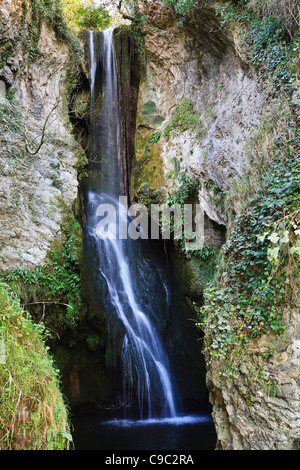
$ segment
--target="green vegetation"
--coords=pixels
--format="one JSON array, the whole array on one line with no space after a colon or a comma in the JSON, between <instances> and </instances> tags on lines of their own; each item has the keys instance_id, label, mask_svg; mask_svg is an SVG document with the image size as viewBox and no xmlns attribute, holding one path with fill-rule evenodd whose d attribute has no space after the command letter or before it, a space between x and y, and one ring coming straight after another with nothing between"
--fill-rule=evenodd
<instances>
[{"instance_id":1,"label":"green vegetation","mask_svg":"<svg viewBox=\"0 0 300 470\"><path fill-rule=\"evenodd\" d=\"M34 324L29 316L21 307L19 302L6 285L0 283L0 340L5 349L0 356L0 450L58 450L69 449L72 439L69 428L68 413L60 388L59 376L52 359L49 355L45 343L46 335L43 324Z\"/></svg>"},{"instance_id":2,"label":"green vegetation","mask_svg":"<svg viewBox=\"0 0 300 470\"><path fill-rule=\"evenodd\" d=\"M296 6L291 2L283 1L278 6L278 2L266 2L259 0L252 1L244 0L240 2L227 2L218 6L217 11L219 12L221 24L225 25L229 22L233 22L238 25L241 29L240 33L246 47L250 52L250 62L258 68L273 84L273 94L280 92L291 94L295 89L296 78L299 67L299 47L300 43L299 22L299 13Z\"/></svg>"},{"instance_id":3,"label":"green vegetation","mask_svg":"<svg viewBox=\"0 0 300 470\"><path fill-rule=\"evenodd\" d=\"M144 104L142 108L142 116L148 116L154 113L156 109L156 103L151 100L150 100Z\"/></svg>"},{"instance_id":4,"label":"green vegetation","mask_svg":"<svg viewBox=\"0 0 300 470\"><path fill-rule=\"evenodd\" d=\"M21 112L17 108L18 102L14 98L14 93L11 92L6 94L6 100L0 104L0 127L1 133L8 132L16 133L20 133L22 128L22 116Z\"/></svg>"},{"instance_id":5,"label":"green vegetation","mask_svg":"<svg viewBox=\"0 0 300 470\"><path fill-rule=\"evenodd\" d=\"M205 131L199 114L195 111L193 106L191 102L187 99L186 99L176 105L174 109L174 113L170 120L167 124L164 129L164 133L166 137L177 136L184 131L189 130L198 136L202 136Z\"/></svg>"},{"instance_id":6,"label":"green vegetation","mask_svg":"<svg viewBox=\"0 0 300 470\"><path fill-rule=\"evenodd\" d=\"M142 183L138 191L135 196L134 201L147 207L148 210L151 211L151 204L155 204L157 201L157 193L148 183L144 182L145 183Z\"/></svg>"},{"instance_id":7,"label":"green vegetation","mask_svg":"<svg viewBox=\"0 0 300 470\"><path fill-rule=\"evenodd\" d=\"M71 28L82 30L102 31L110 26L112 22L112 19L109 13L105 7L97 5L94 2L87 4L81 0L62 0L63 11L66 19Z\"/></svg>"},{"instance_id":8,"label":"green vegetation","mask_svg":"<svg viewBox=\"0 0 300 470\"><path fill-rule=\"evenodd\" d=\"M174 157L173 162L174 166L174 170L168 175L168 179L173 178L173 187L167 198L166 205L170 207L178 207L183 210L184 204L193 202L194 191L198 188L198 181L195 179L193 179L187 174L185 169L181 169L181 161ZM177 247L182 251L182 253L186 254L185 245L185 237L183 232L183 238L176 240ZM174 214L171 214L170 218L170 234L174 233L176 228L174 224L175 221ZM169 220L165 221L162 218L161 223L162 230L166 221L169 225ZM181 220L177 221L181 224Z\"/></svg>"},{"instance_id":9,"label":"green vegetation","mask_svg":"<svg viewBox=\"0 0 300 470\"><path fill-rule=\"evenodd\" d=\"M188 199L192 196L194 192L198 187L198 182L196 179L192 179L188 174L187 176L186 170L181 168L181 161L176 158L173 158L174 170L168 175L168 179L174 177L174 190L170 193L168 198L166 202L170 206L178 204L183 207L184 204L188 202Z\"/></svg>"},{"instance_id":10,"label":"green vegetation","mask_svg":"<svg viewBox=\"0 0 300 470\"><path fill-rule=\"evenodd\" d=\"M151 138L150 137L149 145L151 145L158 142L160 138L162 133L160 132L162 131L156 131L158 132L154 132Z\"/></svg>"},{"instance_id":11,"label":"green vegetation","mask_svg":"<svg viewBox=\"0 0 300 470\"><path fill-rule=\"evenodd\" d=\"M42 23L48 21L55 32L58 39L67 42L69 45L71 55L74 59L74 64L78 63L82 63L82 51L80 43L77 37L71 32L65 19L62 7L60 0L23 0L22 7L19 23L19 29L18 33L5 49L0 52L0 69L4 66L7 60L13 52L15 52L19 44L21 44L24 52L27 52L29 61L34 62L40 55L38 44L40 36Z\"/></svg>"},{"instance_id":12,"label":"green vegetation","mask_svg":"<svg viewBox=\"0 0 300 470\"><path fill-rule=\"evenodd\" d=\"M12 290L18 293L25 305L35 307L35 311L40 311L42 308L42 315L47 317L47 312L51 311L51 319L47 319L55 330L60 332L66 328L71 328L75 327L77 319L79 318L82 306L82 284L80 276L80 268L81 270L83 244L81 236L82 232L79 224L71 213L66 223L61 226L65 236L65 241L54 243L53 247L48 253L48 261L41 266L37 266L32 269L23 269L17 268L1 275L3 281L9 284Z\"/></svg>"},{"instance_id":13,"label":"green vegetation","mask_svg":"<svg viewBox=\"0 0 300 470\"><path fill-rule=\"evenodd\" d=\"M196 6L199 2L198 0L166 0L166 4L167 3L172 7L179 17L183 19L190 9Z\"/></svg>"}]
</instances>

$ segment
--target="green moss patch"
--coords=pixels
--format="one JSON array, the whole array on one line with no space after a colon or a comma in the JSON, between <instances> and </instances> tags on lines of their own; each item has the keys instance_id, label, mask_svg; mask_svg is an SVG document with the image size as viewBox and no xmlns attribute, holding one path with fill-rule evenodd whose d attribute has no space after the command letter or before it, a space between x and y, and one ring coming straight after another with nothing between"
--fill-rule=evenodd
<instances>
[{"instance_id":1,"label":"green moss patch","mask_svg":"<svg viewBox=\"0 0 300 470\"><path fill-rule=\"evenodd\" d=\"M69 448L72 438L69 430L68 413L61 391L58 373L45 345L45 332L43 324L34 324L28 314L21 308L19 300L9 292L8 286L0 283L0 340L3 346L0 371L0 450L60 450Z\"/></svg>"}]
</instances>

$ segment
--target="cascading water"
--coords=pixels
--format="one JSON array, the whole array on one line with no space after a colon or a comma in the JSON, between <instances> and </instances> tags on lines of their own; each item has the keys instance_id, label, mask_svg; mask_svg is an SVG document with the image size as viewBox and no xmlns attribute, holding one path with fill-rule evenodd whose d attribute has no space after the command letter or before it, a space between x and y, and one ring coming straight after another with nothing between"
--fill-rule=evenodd
<instances>
[{"instance_id":1,"label":"cascading water","mask_svg":"<svg viewBox=\"0 0 300 470\"><path fill-rule=\"evenodd\" d=\"M148 292L142 282L153 274L153 265L142 257L139 240L123 239L115 235L119 233L120 226L127 226L130 221L125 206L119 205L119 196L124 196L120 136L120 122L117 79L112 30L108 30L100 34L89 32L89 39L91 87L90 164L90 180L87 194L86 215L87 219L86 238L93 246L99 261L97 275L104 279L105 291L104 301L108 312L113 316L117 316L123 327L124 337L121 355L124 381L124 390L134 390L138 398L140 418L159 416L164 417L175 417L179 411L176 391L176 386L167 355L163 346L158 329L159 320L155 311L153 299L158 293ZM101 240L97 235L97 225L100 220L96 210L101 204L109 204L115 208L117 216L115 225L108 226L112 233L107 233L107 238ZM161 282L161 290L166 295L165 285ZM98 85L96 81L102 82L97 94ZM99 48L102 52L98 64ZM142 271L137 267L143 267Z\"/></svg>"}]
</instances>

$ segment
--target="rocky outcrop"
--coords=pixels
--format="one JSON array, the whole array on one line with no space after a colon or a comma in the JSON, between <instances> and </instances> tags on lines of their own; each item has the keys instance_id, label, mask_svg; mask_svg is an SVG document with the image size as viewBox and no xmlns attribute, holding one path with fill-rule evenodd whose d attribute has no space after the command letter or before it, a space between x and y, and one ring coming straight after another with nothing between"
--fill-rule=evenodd
<instances>
[{"instance_id":1,"label":"rocky outcrop","mask_svg":"<svg viewBox=\"0 0 300 470\"><path fill-rule=\"evenodd\" d=\"M234 191L236 181L247 171L248 163L247 146L252 133L259 127L262 114L265 108L265 97L257 80L248 72L233 38L225 35L212 8L204 8L194 11L181 27L177 25L174 15L164 3L147 1L145 12L150 20L144 31L146 58L145 70L141 81L138 108L136 143L136 155L133 163L131 192L136 193L144 180L164 198L168 191L174 190L174 182L167 177L174 169L174 158L179 162L182 169L199 181L199 201L209 219L220 226L227 227L235 210L232 206L225 210L225 195ZM198 119L198 126L193 128L184 128L170 136L165 133L166 127L176 112L175 106L185 101L190 102ZM219 246L222 238L217 235L207 242ZM160 138L154 144L149 145L154 133Z\"/></svg>"},{"instance_id":2,"label":"rocky outcrop","mask_svg":"<svg viewBox=\"0 0 300 470\"><path fill-rule=\"evenodd\" d=\"M0 55L2 60L0 72L0 79L5 86L9 97L0 104L1 151L0 160L0 212L1 218L0 241L0 269L5 271L18 267L30 267L43 263L53 240L60 239L62 222L66 207L70 207L77 196L78 185L76 168L82 155L82 149L74 138L68 116L68 97L74 64L70 58L70 51L66 42L59 41L46 20L41 22L37 28L38 40L34 48L28 43L30 36L29 22L33 22L33 12L24 8L24 2L5 0L1 2L0 19Z\"/></svg>"}]
</instances>

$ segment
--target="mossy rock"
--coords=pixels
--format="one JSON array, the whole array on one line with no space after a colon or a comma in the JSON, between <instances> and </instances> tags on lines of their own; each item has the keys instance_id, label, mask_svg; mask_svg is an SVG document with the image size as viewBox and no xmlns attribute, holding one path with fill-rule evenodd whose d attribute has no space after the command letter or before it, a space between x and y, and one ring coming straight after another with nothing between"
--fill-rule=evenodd
<instances>
[{"instance_id":1,"label":"mossy rock","mask_svg":"<svg viewBox=\"0 0 300 470\"><path fill-rule=\"evenodd\" d=\"M131 194L134 195L140 190L142 184L147 183L154 191L165 185L165 181L163 165L163 161L161 155L161 150L159 142L151 143L151 139L153 135L153 129L149 129L146 127L142 127L136 131L135 146L136 150L132 168L131 179Z\"/></svg>"}]
</instances>

